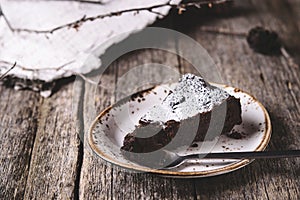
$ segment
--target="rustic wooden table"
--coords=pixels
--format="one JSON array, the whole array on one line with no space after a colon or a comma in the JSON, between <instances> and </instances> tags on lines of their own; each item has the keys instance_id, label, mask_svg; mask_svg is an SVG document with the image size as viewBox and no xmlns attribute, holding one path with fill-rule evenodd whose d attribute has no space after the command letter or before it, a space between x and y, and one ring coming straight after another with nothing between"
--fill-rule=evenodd
<instances>
[{"instance_id":1,"label":"rustic wooden table","mask_svg":"<svg viewBox=\"0 0 300 200\"><path fill-rule=\"evenodd\" d=\"M63 85L61 89L49 98L43 98L37 93L30 91L18 91L0 86L0 120L0 199L149 199L300 199L300 159L280 159L258 160L240 170L227 174L214 177L197 179L176 179L159 177L154 175L139 173L133 173L107 163L92 153L84 141L84 145L80 142L79 133L86 132L93 116L83 115L84 122L80 122L80 111L87 114L90 107L85 105L97 105L97 113L114 102L117 97L114 92L118 76L134 66L151 62L171 65L182 73L194 71L184 60L175 55L160 51L148 50L143 50L126 55L114 62L104 74L102 81L111 87L108 89L99 89L95 98L90 98L92 88L89 83L83 82L79 83L74 86L73 82ZM251 93L264 104L270 114L273 126L273 133L268 150L299 149L300 107L299 103L300 91L299 67L291 66L283 56L265 56L252 51L243 37L206 32L202 31L203 26L226 28L234 32L247 32L250 28L259 25L272 29L279 33L296 63L300 64L300 1L292 0L270 0L266 1L252 0L236 1L234 7L225 14L220 14L207 17L194 11L181 16L171 15L154 25L173 27L187 34L202 44L207 50L220 69L223 78L228 83ZM170 38L169 42L175 49L183 45Z\"/></svg>"}]
</instances>

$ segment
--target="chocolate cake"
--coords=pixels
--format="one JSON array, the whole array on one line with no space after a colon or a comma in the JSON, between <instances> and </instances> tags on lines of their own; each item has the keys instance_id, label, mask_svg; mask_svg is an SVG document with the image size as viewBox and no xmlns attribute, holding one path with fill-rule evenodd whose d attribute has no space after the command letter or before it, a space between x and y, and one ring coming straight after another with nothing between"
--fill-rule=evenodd
<instances>
[{"instance_id":1,"label":"chocolate cake","mask_svg":"<svg viewBox=\"0 0 300 200\"><path fill-rule=\"evenodd\" d=\"M153 167L153 162L165 163L166 159L162 153L164 149L169 150L177 149L184 146L187 147L191 146L194 142L198 142L206 140L212 140L221 134L228 133L236 125L241 124L241 107L240 100L230 95L225 91L206 82L200 77L190 74L184 74L173 91L170 92L160 105L155 105L139 120L139 124L133 132L126 135L121 149L124 155L129 159L147 166ZM156 166L162 166L160 164Z\"/></svg>"}]
</instances>

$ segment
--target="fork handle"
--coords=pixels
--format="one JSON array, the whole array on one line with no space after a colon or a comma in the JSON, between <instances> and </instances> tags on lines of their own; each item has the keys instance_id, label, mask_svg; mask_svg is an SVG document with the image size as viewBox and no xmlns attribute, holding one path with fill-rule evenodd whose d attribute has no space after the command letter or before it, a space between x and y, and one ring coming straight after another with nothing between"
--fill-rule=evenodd
<instances>
[{"instance_id":1,"label":"fork handle","mask_svg":"<svg viewBox=\"0 0 300 200\"><path fill-rule=\"evenodd\" d=\"M200 154L193 154L185 156L183 157L188 158L198 158L217 159L252 159L271 158L285 158L296 157L300 157L300 150L286 150L282 151L257 151L251 152L253 151L241 152L220 152L216 153Z\"/></svg>"}]
</instances>

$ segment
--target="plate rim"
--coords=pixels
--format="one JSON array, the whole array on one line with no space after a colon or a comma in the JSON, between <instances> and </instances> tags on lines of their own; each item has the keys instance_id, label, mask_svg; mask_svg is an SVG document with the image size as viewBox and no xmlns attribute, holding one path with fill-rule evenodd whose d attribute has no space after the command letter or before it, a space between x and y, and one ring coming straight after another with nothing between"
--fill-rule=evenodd
<instances>
[{"instance_id":1,"label":"plate rim","mask_svg":"<svg viewBox=\"0 0 300 200\"><path fill-rule=\"evenodd\" d=\"M194 178L207 177L212 176L219 175L231 172L241 168L251 163L255 159L242 159L239 161L229 165L227 165L221 168L210 170L202 171L184 172L156 169L140 166L133 166L129 164L124 163L110 157L97 148L92 138L93 131L99 119L115 106L118 105L119 101L109 106L99 113L97 117L93 121L89 129L88 134L88 143L92 150L102 159L110 163L121 167L130 170L153 174L160 175L168 177L183 178ZM269 115L266 109L261 102L256 99L253 95L239 88L234 87L223 84L213 83L209 83L215 86L223 88L231 88L245 94L249 95L259 106L262 110L264 114L265 122L266 120L265 126L264 137L260 143L254 151L261 151L265 150L270 140L272 131L271 122ZM169 85L167 84L161 84L150 88L154 89L159 86L164 85Z\"/></svg>"}]
</instances>

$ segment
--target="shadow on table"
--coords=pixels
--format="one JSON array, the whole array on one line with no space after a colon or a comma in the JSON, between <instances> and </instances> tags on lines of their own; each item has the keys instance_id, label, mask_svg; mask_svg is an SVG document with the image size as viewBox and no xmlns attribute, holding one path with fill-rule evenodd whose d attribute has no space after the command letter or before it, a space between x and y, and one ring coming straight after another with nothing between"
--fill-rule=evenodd
<instances>
[{"instance_id":1,"label":"shadow on table","mask_svg":"<svg viewBox=\"0 0 300 200\"><path fill-rule=\"evenodd\" d=\"M173 29L185 33L193 33L200 25L208 26L212 25L213 27L215 21L223 19L227 19L239 17L241 16L246 17L256 12L252 6L246 2L241 1L237 1L232 4L233 2L222 5L216 6L211 8L205 7L198 8L192 7L187 8L187 10L181 14L178 14L178 9L172 9L167 17L164 18L155 22L152 26L157 27L161 27ZM240 30L235 30L238 31Z\"/></svg>"},{"instance_id":2,"label":"shadow on table","mask_svg":"<svg viewBox=\"0 0 300 200\"><path fill-rule=\"evenodd\" d=\"M272 179L274 181L283 179L286 180L286 177L295 177L300 174L300 158L287 158L285 159L265 159L257 160L245 167L239 170L226 174L208 178L198 179L195 180L195 188L198 194L204 196L208 196L217 193L227 192L232 191L243 193L248 191L262 190L261 186L265 187L265 181L269 181ZM272 124L272 128L273 130L269 146L267 150L273 151L282 150L295 149L295 145L293 145L295 140L288 127L283 120L274 113L270 113Z\"/></svg>"},{"instance_id":3,"label":"shadow on table","mask_svg":"<svg viewBox=\"0 0 300 200\"><path fill-rule=\"evenodd\" d=\"M245 167L236 171L221 175L212 177L193 179L176 179L160 177L153 175L147 175L145 176L150 176L154 183L163 183L163 185L172 185L173 194L179 195L179 197L183 194L185 198L189 198L197 196L204 198L209 198L210 196L219 197L230 194L234 192L237 196L242 197L245 195L259 194L262 198L265 195L263 187L269 187L266 183L280 180L285 181L287 177L295 177L300 171L299 166L300 166L298 158L290 158L288 159L265 159L257 160ZM274 113L270 113L271 120L273 125L273 131L269 146L266 150L285 150L292 148L294 139L287 125L283 120ZM164 190L157 189L157 193L158 197L165 197ZM144 175L136 175L143 177Z\"/></svg>"},{"instance_id":4,"label":"shadow on table","mask_svg":"<svg viewBox=\"0 0 300 200\"><path fill-rule=\"evenodd\" d=\"M155 194L155 199L192 199L200 197L201 198L208 199L211 197L223 197L234 194L236 198L243 198L248 195L249 196L258 195L258 197L264 198L266 194L266 188L277 187L276 184L278 185L286 183L288 177L292 178L299 174L299 160L290 158L291 159L265 159L257 160L243 168L236 171L225 174L212 177L192 179L183 179L167 178L144 173L134 173L116 167L115 170L120 177L116 179L120 181L118 190L123 191L122 188L136 188L135 194L142 194L151 197ZM283 150L290 149L293 144L294 139L286 122L279 117L275 113L270 113L271 120L273 125L273 131L270 144L267 150Z\"/></svg>"}]
</instances>

